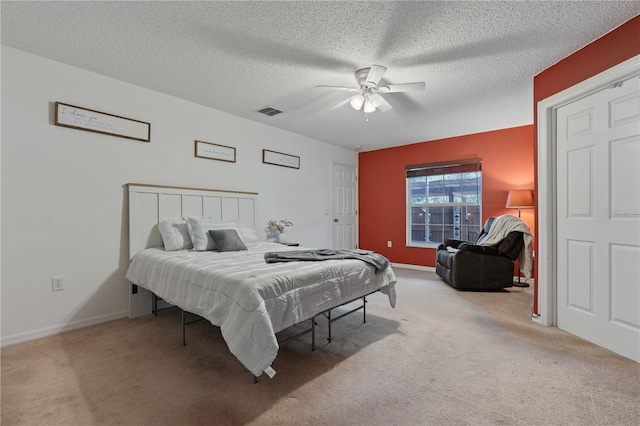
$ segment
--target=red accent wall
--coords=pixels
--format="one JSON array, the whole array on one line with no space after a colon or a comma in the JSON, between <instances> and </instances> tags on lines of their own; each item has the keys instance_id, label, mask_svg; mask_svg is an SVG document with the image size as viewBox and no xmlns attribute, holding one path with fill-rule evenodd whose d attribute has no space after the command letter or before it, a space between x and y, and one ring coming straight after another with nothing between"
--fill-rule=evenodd
<instances>
[{"instance_id":1,"label":"red accent wall","mask_svg":"<svg viewBox=\"0 0 640 426\"><path fill-rule=\"evenodd\" d=\"M482 208L483 221L490 216L505 214L517 214L517 210L505 208L508 189L532 189L534 185L534 174L533 125L517 127L432 141L367 152L359 153L359 247L376 251L387 256L392 262L435 267L435 249L406 247L406 181L405 166L415 164L472 158L482 158L483 197ZM533 209L522 209L522 217L533 230ZM392 248L387 248L387 241L392 241Z\"/></svg>"},{"instance_id":2,"label":"red accent wall","mask_svg":"<svg viewBox=\"0 0 640 426\"><path fill-rule=\"evenodd\" d=\"M537 130L537 103L542 100L575 85L639 54L640 54L640 15L633 18L612 31L540 73L534 77L534 124ZM537 298L537 284L534 290L534 311L538 313ZM534 143L536 156L537 154L537 131ZM536 183L537 181L537 156L535 160L536 168ZM535 225L537 231L537 218ZM535 199L537 198L537 189Z\"/></svg>"}]
</instances>

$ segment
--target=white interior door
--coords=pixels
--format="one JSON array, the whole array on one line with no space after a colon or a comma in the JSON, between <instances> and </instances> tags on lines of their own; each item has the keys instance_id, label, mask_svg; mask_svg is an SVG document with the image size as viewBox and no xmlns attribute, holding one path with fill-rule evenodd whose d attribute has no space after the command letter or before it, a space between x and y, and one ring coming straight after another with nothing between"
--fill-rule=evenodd
<instances>
[{"instance_id":1,"label":"white interior door","mask_svg":"<svg viewBox=\"0 0 640 426\"><path fill-rule=\"evenodd\" d=\"M332 190L333 200L332 204L333 214L333 248L340 249L353 249L357 248L357 199L356 190L357 180L356 169L352 167L333 163L332 168Z\"/></svg>"},{"instance_id":2,"label":"white interior door","mask_svg":"<svg viewBox=\"0 0 640 426\"><path fill-rule=\"evenodd\" d=\"M557 321L558 327L617 353L640 362L640 80L636 76L557 109L557 149Z\"/></svg>"}]
</instances>

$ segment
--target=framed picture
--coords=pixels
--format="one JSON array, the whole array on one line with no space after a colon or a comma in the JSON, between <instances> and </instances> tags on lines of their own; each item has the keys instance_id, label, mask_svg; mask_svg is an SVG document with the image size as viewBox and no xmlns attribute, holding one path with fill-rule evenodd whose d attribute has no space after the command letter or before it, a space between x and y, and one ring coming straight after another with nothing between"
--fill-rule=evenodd
<instances>
[{"instance_id":1,"label":"framed picture","mask_svg":"<svg viewBox=\"0 0 640 426\"><path fill-rule=\"evenodd\" d=\"M263 163L292 168L299 169L300 167L300 157L283 153L263 149L263 157L262 159Z\"/></svg>"},{"instance_id":2,"label":"framed picture","mask_svg":"<svg viewBox=\"0 0 640 426\"><path fill-rule=\"evenodd\" d=\"M195 142L195 157L204 158L214 160L230 162L236 162L236 148L197 140Z\"/></svg>"},{"instance_id":3,"label":"framed picture","mask_svg":"<svg viewBox=\"0 0 640 426\"><path fill-rule=\"evenodd\" d=\"M55 120L54 124L58 126L93 132L130 139L146 142L150 142L150 123L110 114L59 102L55 102Z\"/></svg>"}]
</instances>

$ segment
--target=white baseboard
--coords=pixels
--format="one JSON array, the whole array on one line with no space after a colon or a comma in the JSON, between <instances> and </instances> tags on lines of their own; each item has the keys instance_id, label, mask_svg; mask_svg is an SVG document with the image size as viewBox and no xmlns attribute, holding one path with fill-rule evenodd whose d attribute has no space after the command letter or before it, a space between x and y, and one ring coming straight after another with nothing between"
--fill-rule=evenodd
<instances>
[{"instance_id":1,"label":"white baseboard","mask_svg":"<svg viewBox=\"0 0 640 426\"><path fill-rule=\"evenodd\" d=\"M435 272L435 267L431 267L418 265L405 264L395 263L391 263L392 268L393 267L409 269L425 271L431 272Z\"/></svg>"},{"instance_id":2,"label":"white baseboard","mask_svg":"<svg viewBox=\"0 0 640 426\"><path fill-rule=\"evenodd\" d=\"M542 326L548 326L551 324L546 324L542 321L540 316L538 315L532 315L531 320L533 322Z\"/></svg>"},{"instance_id":3,"label":"white baseboard","mask_svg":"<svg viewBox=\"0 0 640 426\"><path fill-rule=\"evenodd\" d=\"M6 336L2 336L0 346L7 346L58 334L64 332L86 327L122 318L128 317L128 312L126 310L103 315L52 326L17 334Z\"/></svg>"}]
</instances>

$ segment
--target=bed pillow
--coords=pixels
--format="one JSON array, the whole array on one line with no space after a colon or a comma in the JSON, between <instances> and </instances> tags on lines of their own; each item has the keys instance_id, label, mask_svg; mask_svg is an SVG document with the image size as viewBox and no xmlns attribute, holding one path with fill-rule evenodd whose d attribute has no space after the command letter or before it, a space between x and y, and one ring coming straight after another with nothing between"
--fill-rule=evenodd
<instances>
[{"instance_id":1,"label":"bed pillow","mask_svg":"<svg viewBox=\"0 0 640 426\"><path fill-rule=\"evenodd\" d=\"M245 244L252 242L258 242L260 241L255 223L256 222L238 222L239 233L241 238Z\"/></svg>"},{"instance_id":2,"label":"bed pillow","mask_svg":"<svg viewBox=\"0 0 640 426\"><path fill-rule=\"evenodd\" d=\"M216 250L219 252L223 252L236 251L247 250L247 248L241 239L236 229L222 229L220 230L209 230L208 232L211 236L215 242Z\"/></svg>"},{"instance_id":3,"label":"bed pillow","mask_svg":"<svg viewBox=\"0 0 640 426\"><path fill-rule=\"evenodd\" d=\"M237 230L237 223L234 221L221 221L206 217L197 218L191 217L187 217L189 232L193 245L195 251L206 251L215 250L216 248L215 242L212 237L208 232L209 230L230 229Z\"/></svg>"},{"instance_id":4,"label":"bed pillow","mask_svg":"<svg viewBox=\"0 0 640 426\"><path fill-rule=\"evenodd\" d=\"M177 217L175 218L170 218L164 219L158 223L158 228L163 240L164 246L166 251L174 251L184 249L189 249L194 248L189 234L187 222L184 218Z\"/></svg>"}]
</instances>

